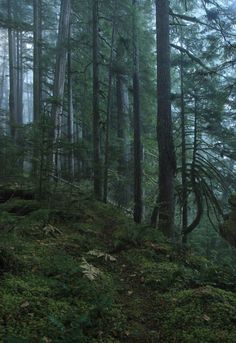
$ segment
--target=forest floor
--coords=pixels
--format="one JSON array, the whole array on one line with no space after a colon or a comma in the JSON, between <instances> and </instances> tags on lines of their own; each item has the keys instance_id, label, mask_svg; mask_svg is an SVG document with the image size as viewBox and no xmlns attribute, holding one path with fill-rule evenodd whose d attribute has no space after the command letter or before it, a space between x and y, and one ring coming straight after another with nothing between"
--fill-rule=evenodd
<instances>
[{"instance_id":1,"label":"forest floor","mask_svg":"<svg viewBox=\"0 0 236 343\"><path fill-rule=\"evenodd\" d=\"M160 233L146 226L136 225L117 208L97 202L90 196L86 196L80 192L71 192L62 188L49 203L38 202L32 198L27 191L12 191L0 189L0 222L1 239L0 248L0 342L46 342L113 343L117 342L144 343L229 343L236 342L236 292L233 276L202 257L194 255L190 250L185 251L168 243Z\"/></svg>"}]
</instances>

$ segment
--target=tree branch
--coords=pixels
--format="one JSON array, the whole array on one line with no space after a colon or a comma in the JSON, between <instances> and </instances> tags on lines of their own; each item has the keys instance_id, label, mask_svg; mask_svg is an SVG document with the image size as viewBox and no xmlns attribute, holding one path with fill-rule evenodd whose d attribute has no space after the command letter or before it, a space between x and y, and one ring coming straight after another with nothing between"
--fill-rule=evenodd
<instances>
[{"instance_id":1,"label":"tree branch","mask_svg":"<svg viewBox=\"0 0 236 343\"><path fill-rule=\"evenodd\" d=\"M209 67L204 64L200 59L195 56L189 51L186 49L182 47L172 43L171 45L170 43L171 47L172 47L188 55L188 57L198 64L202 67L209 72L210 71L212 71Z\"/></svg>"}]
</instances>

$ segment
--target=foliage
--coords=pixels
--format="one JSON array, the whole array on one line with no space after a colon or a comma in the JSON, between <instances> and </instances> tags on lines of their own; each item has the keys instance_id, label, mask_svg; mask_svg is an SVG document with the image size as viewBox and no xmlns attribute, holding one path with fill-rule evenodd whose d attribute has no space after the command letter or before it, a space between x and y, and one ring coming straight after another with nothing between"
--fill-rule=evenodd
<instances>
[{"instance_id":1,"label":"foliage","mask_svg":"<svg viewBox=\"0 0 236 343\"><path fill-rule=\"evenodd\" d=\"M101 340L108 343L112 342L117 343L126 340L136 342L151 340L185 342L197 342L203 340L207 342L234 341L235 334L234 323L236 306L234 288L234 275L226 271L207 259L196 255L190 251L172 245L160 234L145 226L130 225L132 221L110 205L103 205L83 195L73 205L72 212L76 210L78 205L82 202L80 220L74 217L68 221L57 221L61 234L45 235L42 229L42 220L47 219L51 209L37 210L26 215L23 223L17 221L15 230L9 233L4 230L2 234L2 247L0 251L0 294L1 298L0 315L2 319L0 323L1 340L33 342L97 342ZM63 207L60 199L54 199L54 213ZM119 237L121 244L117 246L115 242ZM23 227L29 227L24 233ZM139 234L135 235L136 229Z\"/></svg>"},{"instance_id":2,"label":"foliage","mask_svg":"<svg viewBox=\"0 0 236 343\"><path fill-rule=\"evenodd\" d=\"M191 290L186 290L177 292L174 294L167 294L163 296L155 295L157 302L161 307L162 309L161 313L164 314L164 320L157 315L160 323L162 336L161 341L162 343L164 337L169 342L184 342L188 343L207 342L211 343L216 342L230 342L234 341L236 337L235 324L235 312L234 308L235 304L235 294L215 288L209 287L202 287ZM225 325L222 325L222 321L224 321ZM171 330L174 326L175 330Z\"/></svg>"}]
</instances>

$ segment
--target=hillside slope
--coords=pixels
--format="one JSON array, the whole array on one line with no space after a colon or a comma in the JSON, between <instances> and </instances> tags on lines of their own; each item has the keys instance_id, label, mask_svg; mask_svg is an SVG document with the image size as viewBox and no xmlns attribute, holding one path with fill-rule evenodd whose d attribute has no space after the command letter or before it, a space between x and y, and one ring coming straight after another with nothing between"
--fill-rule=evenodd
<instances>
[{"instance_id":1,"label":"hillside slope","mask_svg":"<svg viewBox=\"0 0 236 343\"><path fill-rule=\"evenodd\" d=\"M0 259L0 342L75 342L88 343L98 342L111 343L119 342L200 343L229 343L236 342L236 298L234 281L231 276L220 270L206 259L173 247L156 231L144 226L136 226L115 207L99 203L89 196L61 192L56 195L54 200L49 204L40 203L21 194L11 195L9 200L3 199L0 208L0 226L1 234Z\"/></svg>"}]
</instances>

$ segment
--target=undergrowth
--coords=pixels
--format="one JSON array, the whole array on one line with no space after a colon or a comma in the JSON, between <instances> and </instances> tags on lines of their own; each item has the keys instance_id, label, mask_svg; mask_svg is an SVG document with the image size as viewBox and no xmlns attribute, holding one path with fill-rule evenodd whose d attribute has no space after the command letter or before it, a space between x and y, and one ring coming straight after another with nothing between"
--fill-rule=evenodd
<instances>
[{"instance_id":1,"label":"undergrowth","mask_svg":"<svg viewBox=\"0 0 236 343\"><path fill-rule=\"evenodd\" d=\"M219 268L205 258L194 255L191 251L174 247L157 231L147 226L137 226L118 209L97 202L90 196L74 194L61 194L47 203L39 203L34 200L12 199L1 205L0 220L1 239L0 250L0 342L71 342L90 343L101 342L110 343L114 342L206 343L229 343L236 341L236 303L234 275Z\"/></svg>"}]
</instances>

